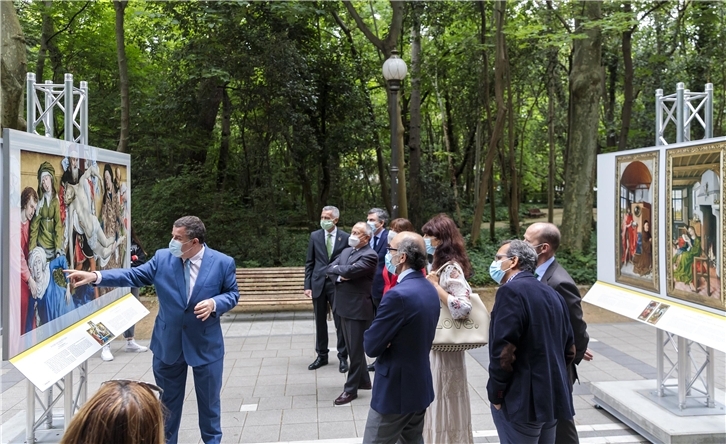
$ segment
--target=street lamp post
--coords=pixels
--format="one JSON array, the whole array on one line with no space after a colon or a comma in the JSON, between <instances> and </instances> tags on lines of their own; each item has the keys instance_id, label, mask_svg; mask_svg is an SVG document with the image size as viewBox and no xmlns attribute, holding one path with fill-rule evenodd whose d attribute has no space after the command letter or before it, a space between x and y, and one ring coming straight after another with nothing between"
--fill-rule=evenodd
<instances>
[{"instance_id":1,"label":"street lamp post","mask_svg":"<svg viewBox=\"0 0 726 444\"><path fill-rule=\"evenodd\" d=\"M405 77L407 73L407 65L399 56L397 50L392 50L390 57L383 63L383 75L387 82L388 86L388 99L391 133L391 163L390 167L391 181L391 219L397 218L399 213L398 184L399 160L398 139L397 135L398 131L397 126L399 120L397 103L401 82Z\"/></svg>"}]
</instances>

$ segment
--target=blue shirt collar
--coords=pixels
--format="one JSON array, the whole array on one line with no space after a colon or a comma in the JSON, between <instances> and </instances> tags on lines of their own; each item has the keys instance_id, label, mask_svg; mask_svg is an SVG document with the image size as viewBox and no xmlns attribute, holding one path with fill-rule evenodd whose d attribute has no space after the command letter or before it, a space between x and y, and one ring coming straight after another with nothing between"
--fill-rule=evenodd
<instances>
[{"instance_id":1,"label":"blue shirt collar","mask_svg":"<svg viewBox=\"0 0 726 444\"><path fill-rule=\"evenodd\" d=\"M547 271L550 265L554 262L555 258L553 255L552 257L542 264L538 266L535 270L535 274L537 278L540 282L542 278Z\"/></svg>"}]
</instances>

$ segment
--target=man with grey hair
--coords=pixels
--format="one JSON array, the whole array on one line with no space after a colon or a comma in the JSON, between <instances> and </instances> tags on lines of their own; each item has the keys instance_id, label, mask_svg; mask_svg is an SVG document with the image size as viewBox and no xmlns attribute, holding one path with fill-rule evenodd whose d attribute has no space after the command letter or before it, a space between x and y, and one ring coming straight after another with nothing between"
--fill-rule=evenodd
<instances>
[{"instance_id":1,"label":"man with grey hair","mask_svg":"<svg viewBox=\"0 0 726 444\"><path fill-rule=\"evenodd\" d=\"M537 280L532 273L536 266L536 253L533 247L519 239L503 242L490 267L490 276L501 285L496 294L496 301L491 316L489 346L489 380L487 384L487 392L494 422L502 444L554 442L557 420L572 421L574 411L566 366L575 358L574 338L565 301L555 290Z\"/></svg>"},{"instance_id":2,"label":"man with grey hair","mask_svg":"<svg viewBox=\"0 0 726 444\"><path fill-rule=\"evenodd\" d=\"M349 234L337 227L340 214L338 208L334 206L325 206L322 210L320 222L320 229L311 233L306 255L305 270L304 292L305 296L312 299L316 335L315 342L316 359L308 366L308 370L314 370L328 364L328 332L327 315L334 305L335 290L334 283L325 272L329 264L335 260L348 245ZM339 363L339 371L344 374L348 369L347 358L348 354L340 325L340 319L337 314L333 314L334 323L337 337L337 347Z\"/></svg>"},{"instance_id":3,"label":"man with grey hair","mask_svg":"<svg viewBox=\"0 0 726 444\"><path fill-rule=\"evenodd\" d=\"M587 331L587 325L583 318L580 293L574 281L563 267L557 262L555 255L560 243L560 232L556 225L550 223L538 222L530 225L524 235L524 241L533 246L537 254L537 267L535 271L535 277L555 290L564 298L569 310L569 318L573 329L576 351L575 360L567 367L571 391L575 381L578 379L576 366L583 360L589 361L594 357L588 348L589 338ZM557 421L555 442L565 444L577 444L579 440L574 421Z\"/></svg>"},{"instance_id":4,"label":"man with grey hair","mask_svg":"<svg viewBox=\"0 0 726 444\"><path fill-rule=\"evenodd\" d=\"M363 343L364 332L370 326L374 316L371 298L371 287L378 259L377 254L369 245L372 234L371 228L364 222L358 222L353 226L348 242L349 246L328 266L326 272L335 285L334 313L339 316L347 350L350 358L350 366L343 393L334 401L334 405L346 404L357 398L358 389L371 390L371 379L366 367L366 361Z\"/></svg>"},{"instance_id":5,"label":"man with grey hair","mask_svg":"<svg viewBox=\"0 0 726 444\"><path fill-rule=\"evenodd\" d=\"M380 305L374 321L364 336L365 351L371 356L377 357L376 376L363 440L363 444L373 444L403 442L408 443L422 443L425 411L434 399L434 391L429 356L440 312L439 299L436 289L425 277L421 271L426 265L427 255L423 238L416 233L402 232L394 237L389 248L398 278L398 284L387 292Z\"/></svg>"},{"instance_id":6,"label":"man with grey hair","mask_svg":"<svg viewBox=\"0 0 726 444\"><path fill-rule=\"evenodd\" d=\"M378 307L382 297L384 285L382 270L385 264L386 249L388 242L388 231L385 227L389 217L387 212L380 208L373 208L368 212L367 219L367 223L374 233L371 239L371 246L378 256L378 264L372 287L372 298L374 307Z\"/></svg>"},{"instance_id":7,"label":"man with grey hair","mask_svg":"<svg viewBox=\"0 0 726 444\"><path fill-rule=\"evenodd\" d=\"M164 424L166 444L176 444L181 421L188 368L192 366L198 409L201 438L207 444L219 444L222 439L220 396L223 378L224 342L220 321L221 315L237 305L239 295L237 286L235 262L232 258L205 245L206 230L202 221L196 216L185 216L174 222L168 249L158 249L151 260L135 268L117 269L92 272L65 270L70 280L77 286L91 284L109 287L141 287L154 284L159 302L159 311L155 321L150 346L153 356L152 368L157 385L164 390L160 399L168 412Z\"/></svg>"}]
</instances>

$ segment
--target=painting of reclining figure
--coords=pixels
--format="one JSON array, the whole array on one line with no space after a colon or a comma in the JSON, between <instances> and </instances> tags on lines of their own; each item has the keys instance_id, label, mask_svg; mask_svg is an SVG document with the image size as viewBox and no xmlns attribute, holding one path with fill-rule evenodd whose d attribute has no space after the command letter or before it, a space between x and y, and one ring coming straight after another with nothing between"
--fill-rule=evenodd
<instances>
[{"instance_id":1,"label":"painting of reclining figure","mask_svg":"<svg viewBox=\"0 0 726 444\"><path fill-rule=\"evenodd\" d=\"M657 292L659 291L658 254L659 250L658 239L658 151L617 157L616 181L617 191L616 213L617 217L615 239L616 281Z\"/></svg>"},{"instance_id":2,"label":"painting of reclining figure","mask_svg":"<svg viewBox=\"0 0 726 444\"><path fill-rule=\"evenodd\" d=\"M667 233L668 295L692 302L722 309L724 308L722 273L723 273L723 237L724 233L722 208L723 200L723 157L726 144L720 143L667 151L667 190L668 202Z\"/></svg>"}]
</instances>

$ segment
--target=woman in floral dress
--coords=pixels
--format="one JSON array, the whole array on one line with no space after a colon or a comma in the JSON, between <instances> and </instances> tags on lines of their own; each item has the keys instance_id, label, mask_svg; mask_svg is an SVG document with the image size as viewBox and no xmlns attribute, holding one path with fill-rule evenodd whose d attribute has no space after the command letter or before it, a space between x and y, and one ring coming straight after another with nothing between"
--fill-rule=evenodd
<instances>
[{"instance_id":1,"label":"woman in floral dress","mask_svg":"<svg viewBox=\"0 0 726 444\"><path fill-rule=\"evenodd\" d=\"M431 350L430 359L434 385L435 399L426 411L423 436L425 443L443 444L448 443L473 443L470 401L465 362L465 351L443 352ZM437 289L441 303L448 307L454 320L468 317L472 307L470 300L471 288L466 279L471 274L471 265L464 247L464 240L454 222L447 215L441 214L434 217L423 226L422 230L428 253L433 255L432 269L427 278ZM440 273L434 273L443 267Z\"/></svg>"}]
</instances>

